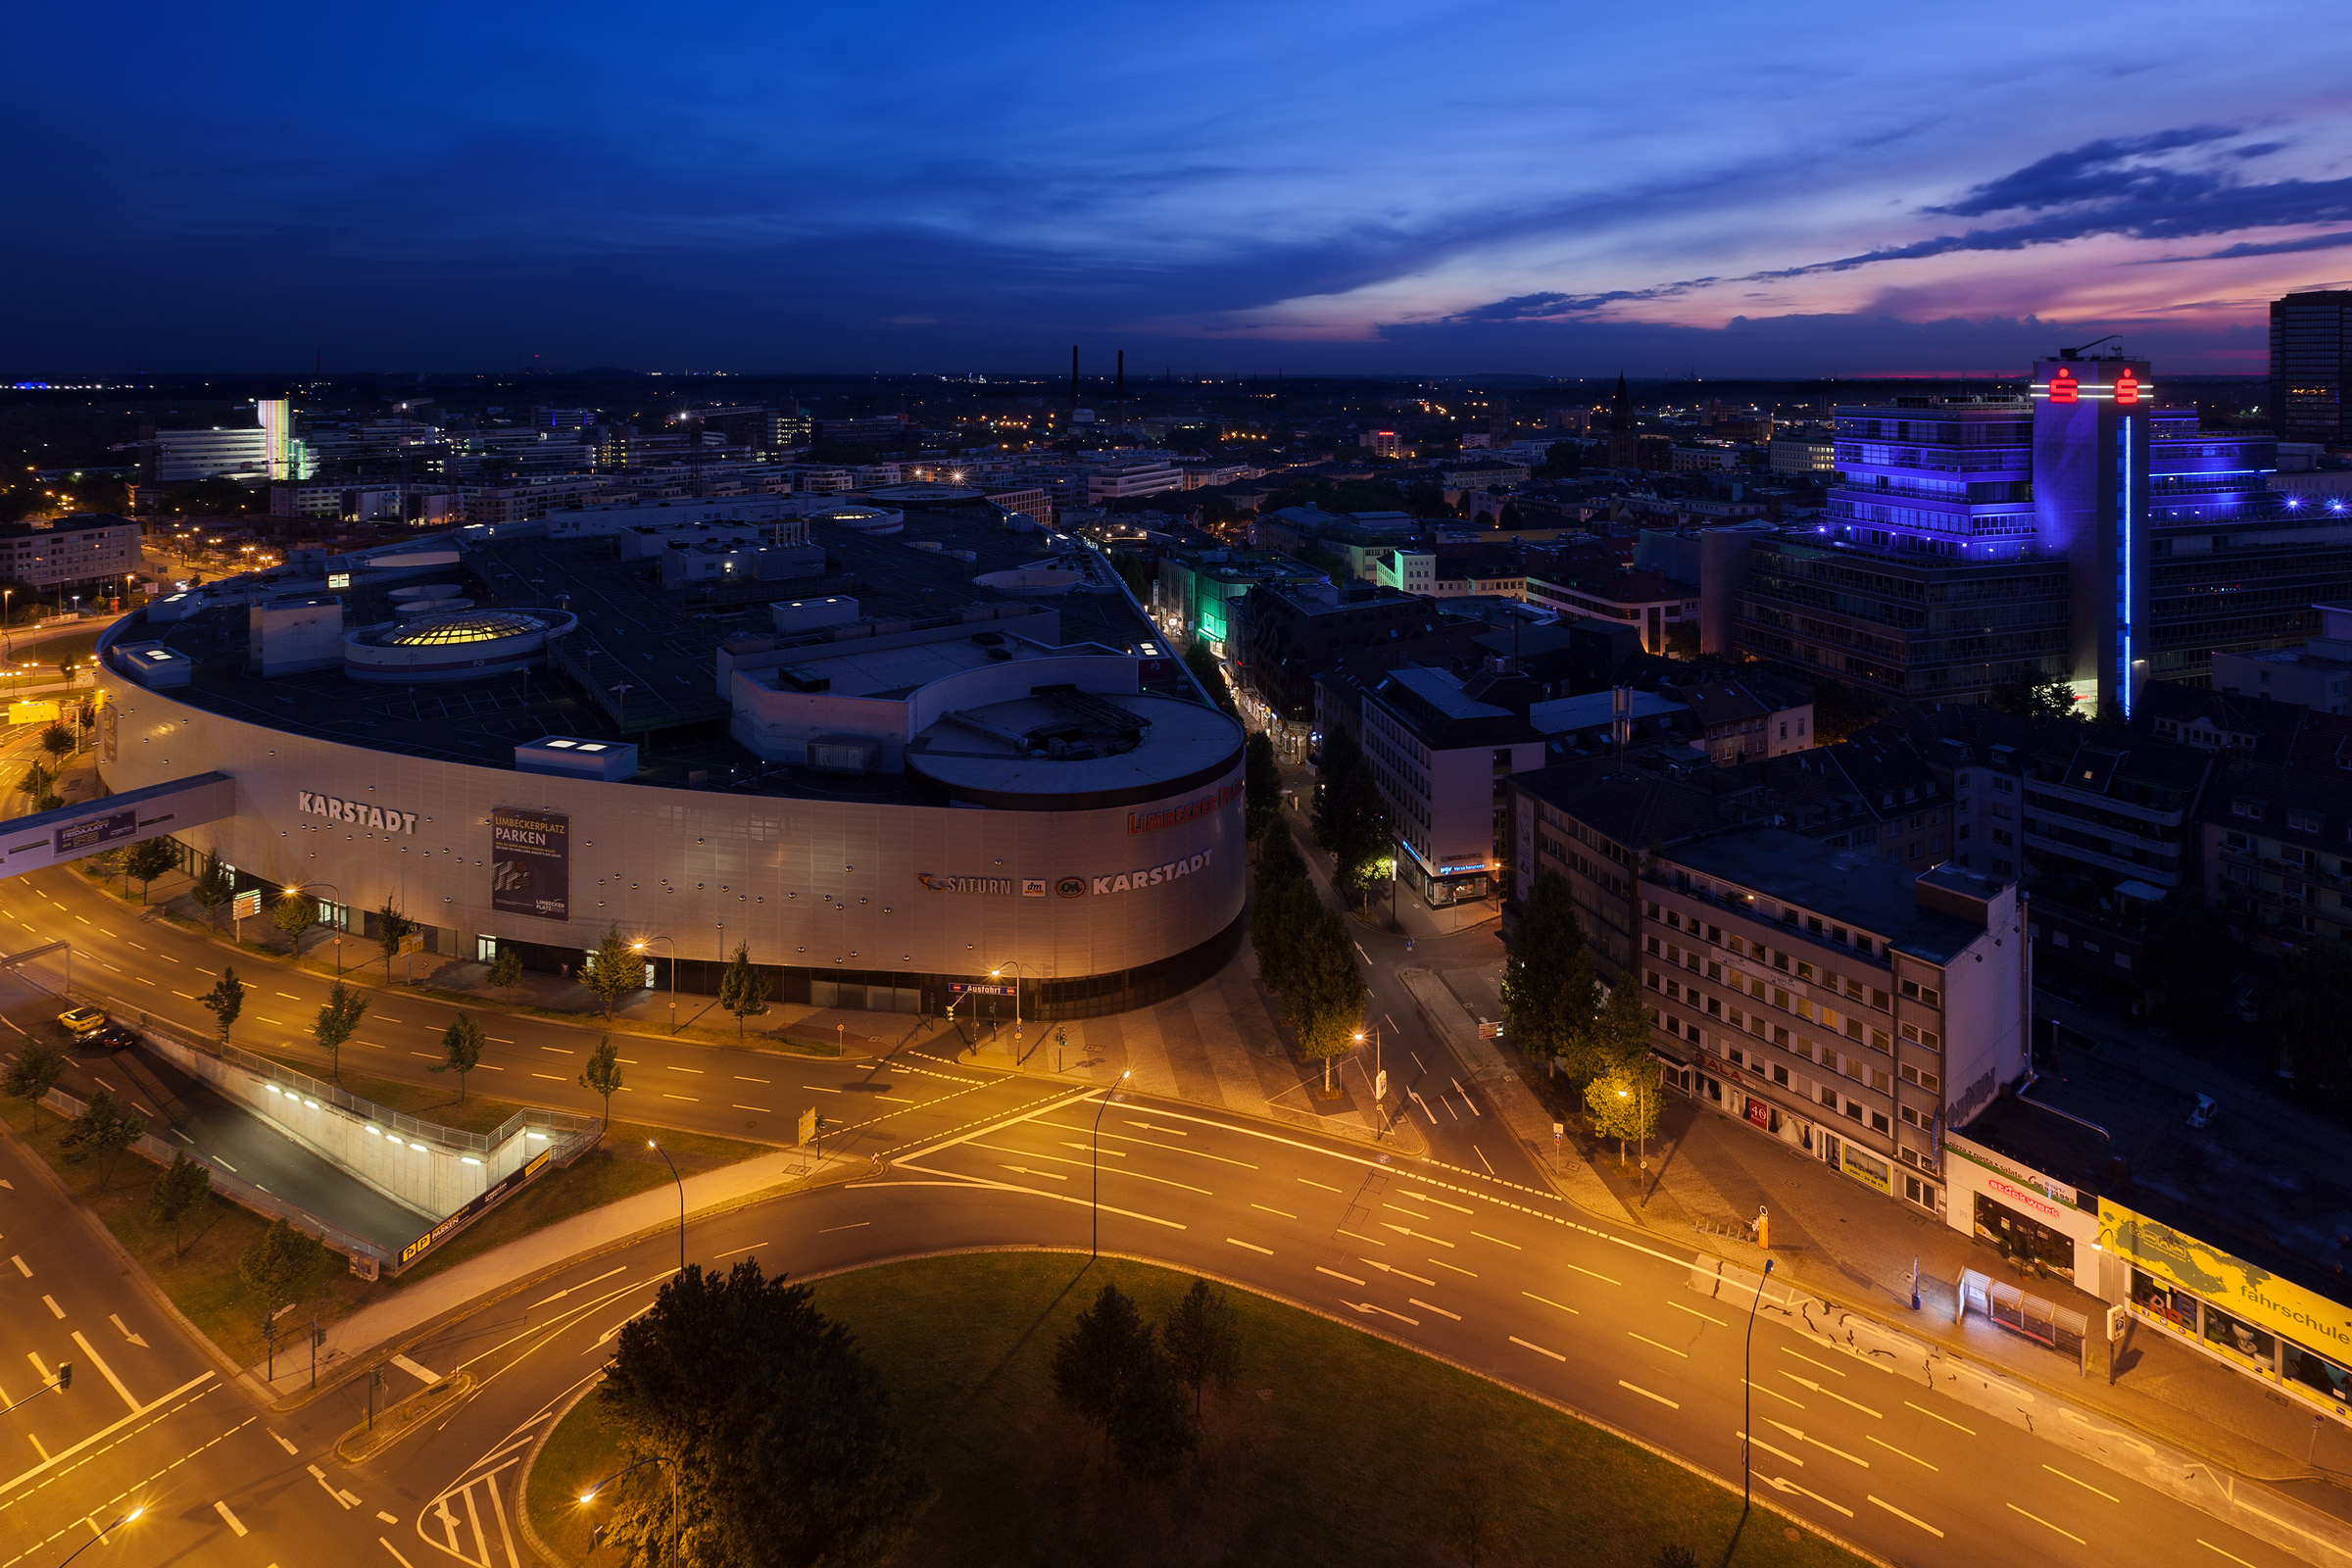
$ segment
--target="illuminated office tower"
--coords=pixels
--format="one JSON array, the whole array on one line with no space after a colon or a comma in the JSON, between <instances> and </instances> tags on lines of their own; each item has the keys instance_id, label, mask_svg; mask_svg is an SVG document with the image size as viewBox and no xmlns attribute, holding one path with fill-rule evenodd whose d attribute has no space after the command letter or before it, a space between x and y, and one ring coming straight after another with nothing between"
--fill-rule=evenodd
<instances>
[{"instance_id":1,"label":"illuminated office tower","mask_svg":"<svg viewBox=\"0 0 2352 1568\"><path fill-rule=\"evenodd\" d=\"M2147 361L2118 357L2082 358L2064 350L2058 359L2036 361L2032 373L2034 506L2038 545L2069 563L2071 674L2079 697L2093 695L2102 712L2119 704L2126 716L2148 669L2144 642L2150 585L2149 460L2154 400Z\"/></svg>"}]
</instances>

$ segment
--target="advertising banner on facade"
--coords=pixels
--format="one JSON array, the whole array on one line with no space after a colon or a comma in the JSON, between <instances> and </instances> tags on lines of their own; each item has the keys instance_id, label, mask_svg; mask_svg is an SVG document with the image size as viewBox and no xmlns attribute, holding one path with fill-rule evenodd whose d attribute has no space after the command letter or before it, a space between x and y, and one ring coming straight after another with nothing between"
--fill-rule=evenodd
<instances>
[{"instance_id":1,"label":"advertising banner on facade","mask_svg":"<svg viewBox=\"0 0 2352 1568\"><path fill-rule=\"evenodd\" d=\"M59 857L80 855L108 844L137 836L136 808L118 809L64 825L54 830L53 854Z\"/></svg>"},{"instance_id":2,"label":"advertising banner on facade","mask_svg":"<svg viewBox=\"0 0 2352 1568\"><path fill-rule=\"evenodd\" d=\"M568 815L534 808L499 807L492 809L492 905L495 910L557 920L568 919Z\"/></svg>"},{"instance_id":3,"label":"advertising banner on facade","mask_svg":"<svg viewBox=\"0 0 2352 1568\"><path fill-rule=\"evenodd\" d=\"M2187 1291L2259 1328L2311 1348L2339 1354L2352 1349L2352 1310L2164 1224L2103 1199L2099 1200L2100 1245L2127 1263L2177 1289Z\"/></svg>"}]
</instances>

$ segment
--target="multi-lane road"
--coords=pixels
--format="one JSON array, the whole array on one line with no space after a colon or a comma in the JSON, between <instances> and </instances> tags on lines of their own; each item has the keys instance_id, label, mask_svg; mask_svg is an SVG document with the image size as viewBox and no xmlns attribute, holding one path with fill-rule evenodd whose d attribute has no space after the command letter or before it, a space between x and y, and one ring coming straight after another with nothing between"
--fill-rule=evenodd
<instances>
[{"instance_id":1,"label":"multi-lane road","mask_svg":"<svg viewBox=\"0 0 2352 1568\"><path fill-rule=\"evenodd\" d=\"M796 1276L950 1248L1090 1246L1099 1149L1102 1248L1196 1270L1320 1311L1592 1414L1719 1476L1738 1478L1750 1417L1757 1491L1775 1505L1894 1562L2290 1562L2289 1554L1897 1371L1765 1315L1756 1323L1751 1372L1740 1294L1695 1292L1690 1256L1586 1219L1534 1180L1467 1089L1427 1159L1194 1106L1132 1097L1103 1107L1100 1088L973 1067L915 1043L886 1061L814 1061L694 1042L628 1038L633 1116L714 1131L780 1138L801 1104L820 1102L851 1148L881 1159L876 1176L697 1222L687 1240L692 1260L721 1264L744 1254ZM187 1339L12 1148L0 1168L0 1394L18 1398L61 1359L76 1362L74 1386L0 1418L0 1443L23 1449L0 1491L0 1568L51 1562L126 1507L143 1505L141 1558L288 1568L337 1552L386 1564L522 1568L515 1487L529 1444L603 1362L615 1327L645 1307L678 1261L674 1235L583 1259L407 1347L386 1368L393 1399L463 1370L473 1386L431 1429L355 1466L334 1459L331 1442L362 1416L365 1379L289 1414L271 1414ZM67 872L0 884L0 921L91 943L76 969L102 994L188 1026L220 950L129 910ZM500 1091L587 1109L572 1060L594 1034L554 1022L499 1016L487 1067ZM368 1018L353 1064L403 1078L428 1065L447 1005L387 993ZM324 982L259 968L247 1016L293 1044Z\"/></svg>"}]
</instances>

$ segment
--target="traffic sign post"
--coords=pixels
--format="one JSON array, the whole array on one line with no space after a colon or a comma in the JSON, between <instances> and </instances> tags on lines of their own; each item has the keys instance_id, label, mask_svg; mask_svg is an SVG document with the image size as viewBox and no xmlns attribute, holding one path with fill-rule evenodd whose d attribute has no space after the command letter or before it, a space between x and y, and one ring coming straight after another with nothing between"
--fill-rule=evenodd
<instances>
[{"instance_id":1,"label":"traffic sign post","mask_svg":"<svg viewBox=\"0 0 2352 1568\"><path fill-rule=\"evenodd\" d=\"M1555 1121L1552 1128L1554 1144L1555 1165L1555 1176L1562 1173L1562 1148L1565 1128L1563 1122Z\"/></svg>"},{"instance_id":2,"label":"traffic sign post","mask_svg":"<svg viewBox=\"0 0 2352 1568\"><path fill-rule=\"evenodd\" d=\"M235 894L231 902L232 922L237 940L241 942L241 927L243 918L260 913L262 900L261 891L257 888Z\"/></svg>"}]
</instances>

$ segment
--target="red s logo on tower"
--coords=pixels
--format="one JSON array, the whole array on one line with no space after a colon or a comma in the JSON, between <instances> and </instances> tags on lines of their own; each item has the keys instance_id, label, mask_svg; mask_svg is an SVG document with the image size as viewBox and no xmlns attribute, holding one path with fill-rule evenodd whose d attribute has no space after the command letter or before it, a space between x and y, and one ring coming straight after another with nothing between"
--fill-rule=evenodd
<instances>
[{"instance_id":1,"label":"red s logo on tower","mask_svg":"<svg viewBox=\"0 0 2352 1568\"><path fill-rule=\"evenodd\" d=\"M2127 368L2119 373L2114 385L2114 402L2120 406L2133 406L2139 401L2140 385L2132 371Z\"/></svg>"},{"instance_id":2,"label":"red s logo on tower","mask_svg":"<svg viewBox=\"0 0 2352 1568\"><path fill-rule=\"evenodd\" d=\"M2076 378L2070 370L2062 368L2052 373L2049 383L2049 401L2054 404L2076 404L2079 400L2079 386Z\"/></svg>"}]
</instances>

